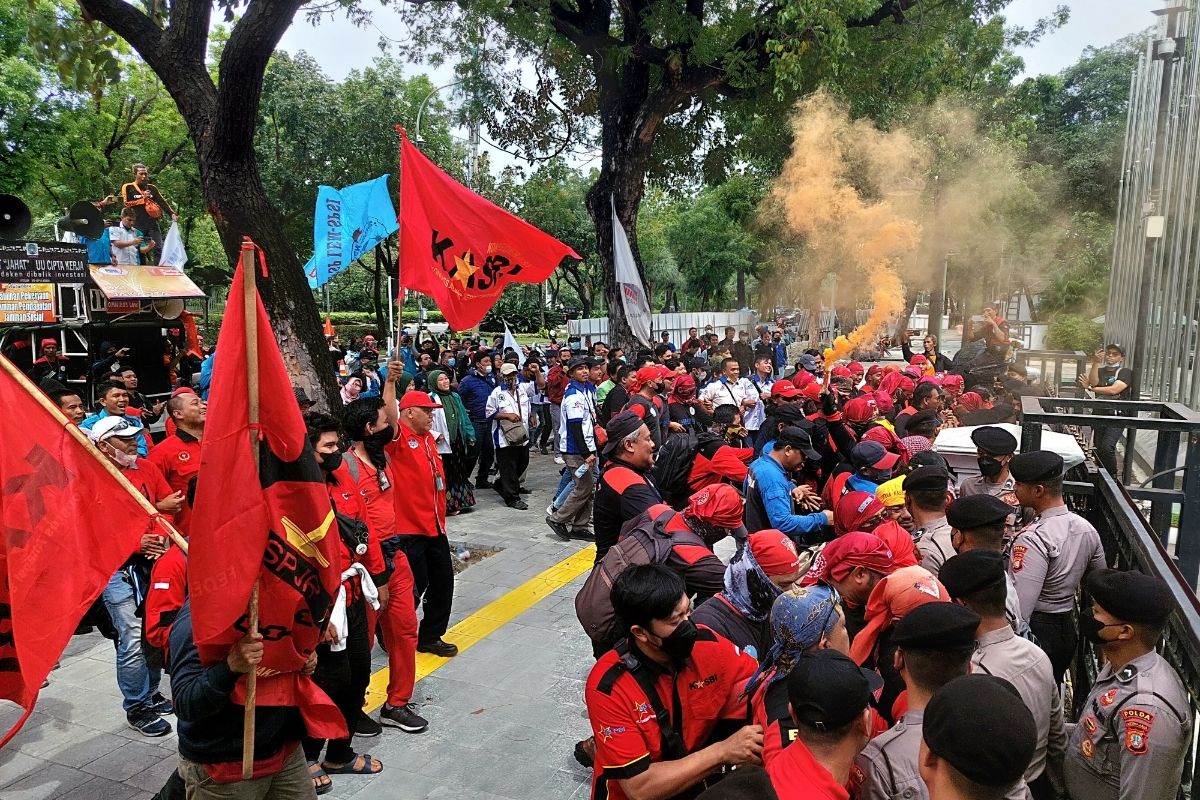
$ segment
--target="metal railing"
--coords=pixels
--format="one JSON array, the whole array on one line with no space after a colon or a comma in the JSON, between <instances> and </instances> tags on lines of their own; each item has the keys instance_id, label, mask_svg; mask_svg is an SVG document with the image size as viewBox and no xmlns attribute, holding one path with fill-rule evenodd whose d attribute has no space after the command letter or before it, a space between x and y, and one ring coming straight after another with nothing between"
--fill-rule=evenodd
<instances>
[{"instance_id":1,"label":"metal railing","mask_svg":"<svg viewBox=\"0 0 1200 800\"><path fill-rule=\"evenodd\" d=\"M1053 389L1053 397L1077 397L1079 387L1076 377L1087 372L1088 356L1081 351L1019 350L1016 355L1016 364L1026 369L1038 371L1042 384L1048 389ZM1064 368L1069 365L1073 367L1073 371Z\"/></svg>"}]
</instances>

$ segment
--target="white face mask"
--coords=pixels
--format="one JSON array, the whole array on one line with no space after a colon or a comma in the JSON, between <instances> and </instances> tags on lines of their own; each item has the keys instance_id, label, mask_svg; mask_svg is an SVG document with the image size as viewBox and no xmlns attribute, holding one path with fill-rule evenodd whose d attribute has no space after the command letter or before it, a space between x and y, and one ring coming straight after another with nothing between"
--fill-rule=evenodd
<instances>
[{"instance_id":1,"label":"white face mask","mask_svg":"<svg viewBox=\"0 0 1200 800\"><path fill-rule=\"evenodd\" d=\"M482 370L483 374L491 374L494 368L490 365L483 365Z\"/></svg>"},{"instance_id":2,"label":"white face mask","mask_svg":"<svg viewBox=\"0 0 1200 800\"><path fill-rule=\"evenodd\" d=\"M130 468L136 463L137 455L127 453L109 444L113 460L122 468Z\"/></svg>"}]
</instances>

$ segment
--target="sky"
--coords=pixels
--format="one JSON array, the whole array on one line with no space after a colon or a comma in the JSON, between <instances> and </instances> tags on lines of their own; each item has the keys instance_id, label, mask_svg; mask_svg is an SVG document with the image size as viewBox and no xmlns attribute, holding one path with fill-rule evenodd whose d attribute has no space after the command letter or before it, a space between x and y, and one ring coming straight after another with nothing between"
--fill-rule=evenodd
<instances>
[{"instance_id":1,"label":"sky","mask_svg":"<svg viewBox=\"0 0 1200 800\"><path fill-rule=\"evenodd\" d=\"M1019 51L1026 64L1026 76L1057 73L1076 61L1086 47L1107 45L1128 34L1144 30L1154 24L1152 10L1163 7L1163 0L1013 0L1004 13L1010 24L1030 26L1057 4L1067 5L1072 11L1069 23L1033 46ZM339 81L353 69L367 67L380 52L378 46L382 34L394 40L403 40L406 33L395 11L380 6L377 0L365 0L365 7L373 9L372 24L365 28L358 28L343 18L326 19L315 27L306 22L301 13L282 39L279 48L294 53L304 50L315 58L329 77ZM415 64L407 68L412 74L428 71L437 86L453 82L452 68L447 65L431 71ZM502 153L492 153L492 164L494 169L514 160Z\"/></svg>"}]
</instances>

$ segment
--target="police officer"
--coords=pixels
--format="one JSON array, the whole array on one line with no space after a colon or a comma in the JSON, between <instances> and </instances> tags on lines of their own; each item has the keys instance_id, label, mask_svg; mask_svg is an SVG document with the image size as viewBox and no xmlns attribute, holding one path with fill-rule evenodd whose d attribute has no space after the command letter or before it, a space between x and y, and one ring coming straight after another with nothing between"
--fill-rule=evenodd
<instances>
[{"instance_id":1,"label":"police officer","mask_svg":"<svg viewBox=\"0 0 1200 800\"><path fill-rule=\"evenodd\" d=\"M1012 514L1012 507L991 494L977 494L957 499L947 508L947 519L951 529L951 541L956 553L961 554L977 551L993 552L1003 559L1004 542L1009 520ZM1020 603L1015 585L1010 574L1005 570L1006 596L1006 614L1013 629L1023 637L1027 631L1028 626L1021 614Z\"/></svg>"},{"instance_id":2,"label":"police officer","mask_svg":"<svg viewBox=\"0 0 1200 800\"><path fill-rule=\"evenodd\" d=\"M942 563L955 554L951 540L951 528L947 521L946 514L950 476L948 472L936 466L921 466L911 472L904 480L905 503L914 522L913 536L920 552L922 566L936 576Z\"/></svg>"},{"instance_id":3,"label":"police officer","mask_svg":"<svg viewBox=\"0 0 1200 800\"><path fill-rule=\"evenodd\" d=\"M981 473L977 476L964 478L960 483L958 492L960 497L986 494L997 497L1016 509L1020 506L1014 491L1016 481L1010 472L1009 465L1018 446L1017 440L1009 431L997 426L980 426L971 432L971 438L977 449L977 462Z\"/></svg>"},{"instance_id":4,"label":"police officer","mask_svg":"<svg viewBox=\"0 0 1200 800\"><path fill-rule=\"evenodd\" d=\"M966 675L980 618L967 608L947 602L935 602L916 607L895 624L892 642L899 647L893 659L907 687L908 709L892 728L872 740L856 759L850 774L851 789L857 788L857 800L880 800L894 798L920 800L929 797L917 769L925 707L934 693L953 678Z\"/></svg>"},{"instance_id":5,"label":"police officer","mask_svg":"<svg viewBox=\"0 0 1200 800\"><path fill-rule=\"evenodd\" d=\"M953 679L934 694L926 709L920 758L920 775L932 800L989 800L1001 794L1010 794L1021 787L1021 778L1032 756L1036 731L1034 721L1013 686L1002 679L991 676L972 674Z\"/></svg>"},{"instance_id":6,"label":"police officer","mask_svg":"<svg viewBox=\"0 0 1200 800\"><path fill-rule=\"evenodd\" d=\"M1023 776L1034 800L1048 800L1060 794L1063 755L1066 741L1063 719L1063 704L1048 657L1035 643L1016 635L1005 614L1006 574L1002 554L993 551L975 550L951 558L943 566L939 577L951 597L979 615L981 620L976 633L976 649L971 658L971 671L1003 678L1013 684L1033 716L1037 729L1037 742L1033 757ZM977 495L997 502L1001 502L988 495Z\"/></svg>"},{"instance_id":7,"label":"police officer","mask_svg":"<svg viewBox=\"0 0 1200 800\"><path fill-rule=\"evenodd\" d=\"M1074 619L1075 595L1086 572L1107 566L1099 535L1090 523L1067 509L1062 495L1063 460L1058 454L1043 450L1019 454L1010 461L1010 469L1016 482L1015 492L1021 505L1030 507L1037 516L1014 537L1009 568L1017 589L1022 614L1053 664L1056 683L1060 682L1073 657L1077 641Z\"/></svg>"},{"instance_id":8,"label":"police officer","mask_svg":"<svg viewBox=\"0 0 1200 800\"><path fill-rule=\"evenodd\" d=\"M1065 775L1067 793L1072 800L1105 800L1136 797L1142 800L1168 800L1178 793L1185 754L1192 739L1192 714L1187 693L1174 669L1153 650L1175 604L1165 581L1141 573L1102 569L1089 574L1085 582L1093 607L1080 613L1080 632L1098 646L1105 661L1067 744Z\"/></svg>"}]
</instances>

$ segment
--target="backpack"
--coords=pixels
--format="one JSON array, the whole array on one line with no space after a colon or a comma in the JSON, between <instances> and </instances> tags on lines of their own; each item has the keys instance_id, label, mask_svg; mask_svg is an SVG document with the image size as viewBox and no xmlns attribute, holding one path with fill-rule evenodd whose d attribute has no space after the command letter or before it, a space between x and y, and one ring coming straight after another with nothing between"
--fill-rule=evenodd
<instances>
[{"instance_id":1,"label":"backpack","mask_svg":"<svg viewBox=\"0 0 1200 800\"><path fill-rule=\"evenodd\" d=\"M594 641L605 644L613 643L621 637L611 598L611 591L617 577L630 566L666 563L674 544L698 544L705 546L702 538L689 530L667 534L662 528L677 512L666 504L656 504L622 526L619 540L594 567L575 599L576 614L587 635Z\"/></svg>"},{"instance_id":2,"label":"backpack","mask_svg":"<svg viewBox=\"0 0 1200 800\"><path fill-rule=\"evenodd\" d=\"M722 439L709 431L696 432L690 427L682 434L673 434L658 450L652 472L652 479L664 501L679 511L686 505L692 491L688 483L697 452L704 448L725 443Z\"/></svg>"}]
</instances>

